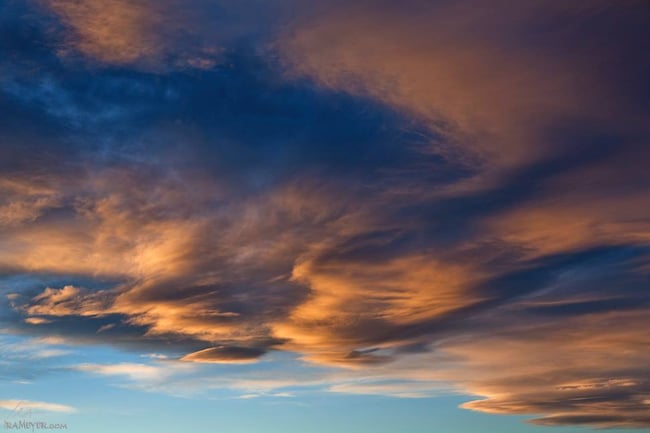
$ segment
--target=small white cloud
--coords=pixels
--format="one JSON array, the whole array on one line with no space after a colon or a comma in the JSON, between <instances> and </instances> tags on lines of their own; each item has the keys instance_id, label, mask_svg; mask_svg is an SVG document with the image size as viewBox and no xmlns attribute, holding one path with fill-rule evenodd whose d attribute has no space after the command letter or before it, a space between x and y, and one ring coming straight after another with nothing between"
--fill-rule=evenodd
<instances>
[{"instance_id":1,"label":"small white cloud","mask_svg":"<svg viewBox=\"0 0 650 433\"><path fill-rule=\"evenodd\" d=\"M0 400L0 409L16 412L24 410L37 410L50 412L71 413L76 412L76 409L70 406L60 404L25 400Z\"/></svg>"},{"instance_id":2,"label":"small white cloud","mask_svg":"<svg viewBox=\"0 0 650 433\"><path fill-rule=\"evenodd\" d=\"M280 392L276 393L258 393L244 394L237 397L237 399L251 399L265 397L288 398L294 397L294 395L290 393L286 392Z\"/></svg>"},{"instance_id":3,"label":"small white cloud","mask_svg":"<svg viewBox=\"0 0 650 433\"><path fill-rule=\"evenodd\" d=\"M436 385L425 382L421 383L405 382L403 383L348 383L332 385L329 389L330 392L351 394L368 395L376 395L389 396L399 398L424 398L432 396Z\"/></svg>"},{"instance_id":4,"label":"small white cloud","mask_svg":"<svg viewBox=\"0 0 650 433\"><path fill-rule=\"evenodd\" d=\"M164 378L169 374L168 370L162 367L135 363L122 363L118 364L82 364L75 366L77 370L105 376L123 376L135 381L150 380L156 380Z\"/></svg>"},{"instance_id":5,"label":"small white cloud","mask_svg":"<svg viewBox=\"0 0 650 433\"><path fill-rule=\"evenodd\" d=\"M142 357L146 357L152 359L157 359L162 360L170 358L167 355L163 354L156 353L152 353L150 354L141 355Z\"/></svg>"}]
</instances>

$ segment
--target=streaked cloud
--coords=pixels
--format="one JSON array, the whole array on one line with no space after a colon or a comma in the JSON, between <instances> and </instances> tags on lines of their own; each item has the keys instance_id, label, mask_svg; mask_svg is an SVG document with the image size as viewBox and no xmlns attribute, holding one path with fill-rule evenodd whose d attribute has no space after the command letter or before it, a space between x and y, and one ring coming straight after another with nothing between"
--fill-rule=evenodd
<instances>
[{"instance_id":1,"label":"streaked cloud","mask_svg":"<svg viewBox=\"0 0 650 433\"><path fill-rule=\"evenodd\" d=\"M54 412L71 413L76 411L76 409L70 406L54 403L24 400L0 400L0 408L10 411L25 410L34 410L50 412Z\"/></svg>"},{"instance_id":2,"label":"streaked cloud","mask_svg":"<svg viewBox=\"0 0 650 433\"><path fill-rule=\"evenodd\" d=\"M186 355L180 360L203 363L245 363L256 362L258 358L264 354L263 350L251 348L239 347L228 347L220 346L205 349Z\"/></svg>"},{"instance_id":3,"label":"streaked cloud","mask_svg":"<svg viewBox=\"0 0 650 433\"><path fill-rule=\"evenodd\" d=\"M423 2L416 0L318 4L277 1L278 10L264 17L252 13L255 2L46 0L34 12L59 21L61 34L33 25L20 55L0 75L0 110L12 115L0 118L0 140L16 144L0 149L0 276L4 293L0 314L5 334L33 337L28 344L2 343L3 376L24 376L23 359L45 361L68 353L69 348L45 347L30 354L33 344L112 345L139 353L138 362L78 361L61 369L109 378L120 386L181 395L200 389L227 389L240 398L283 397L314 389L324 392L418 398L451 392L477 396L462 407L487 413L527 415L540 425L572 424L599 427L648 427L648 277L650 269L647 77L647 15L642 2L498 2L488 8L474 0Z\"/></svg>"},{"instance_id":4,"label":"streaked cloud","mask_svg":"<svg viewBox=\"0 0 650 433\"><path fill-rule=\"evenodd\" d=\"M156 380L160 380L171 374L167 370L160 366L156 366L144 364L128 363L121 363L119 364L83 364L75 366L77 370L91 373L99 375L123 377L133 380L147 381Z\"/></svg>"}]
</instances>

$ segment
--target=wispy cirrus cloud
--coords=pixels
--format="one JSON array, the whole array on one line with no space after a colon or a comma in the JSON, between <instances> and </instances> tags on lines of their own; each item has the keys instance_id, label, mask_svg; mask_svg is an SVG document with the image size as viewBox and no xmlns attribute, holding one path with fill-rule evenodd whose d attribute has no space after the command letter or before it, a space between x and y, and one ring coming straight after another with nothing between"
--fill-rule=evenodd
<instances>
[{"instance_id":1,"label":"wispy cirrus cloud","mask_svg":"<svg viewBox=\"0 0 650 433\"><path fill-rule=\"evenodd\" d=\"M10 411L25 410L34 410L50 412L54 412L71 413L76 411L76 409L70 406L54 403L25 400L0 400L0 408Z\"/></svg>"},{"instance_id":2,"label":"wispy cirrus cloud","mask_svg":"<svg viewBox=\"0 0 650 433\"><path fill-rule=\"evenodd\" d=\"M148 381L158 381L163 379L169 375L170 371L161 366L133 363L121 363L117 364L81 364L73 367L80 371L106 376L111 376L122 377L133 380Z\"/></svg>"}]
</instances>

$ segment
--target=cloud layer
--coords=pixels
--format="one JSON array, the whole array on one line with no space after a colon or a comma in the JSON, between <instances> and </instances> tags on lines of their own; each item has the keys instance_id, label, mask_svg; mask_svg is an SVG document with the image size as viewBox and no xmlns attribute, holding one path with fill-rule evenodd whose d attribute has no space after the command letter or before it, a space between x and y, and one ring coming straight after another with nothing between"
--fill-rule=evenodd
<instances>
[{"instance_id":1,"label":"cloud layer","mask_svg":"<svg viewBox=\"0 0 650 433\"><path fill-rule=\"evenodd\" d=\"M647 427L650 396L648 334L650 248L648 70L648 8L641 2L498 2L489 8L475 1L332 2L328 5L277 1L277 12L263 16L252 13L254 2L153 1L49 0L27 5L1 5L0 51L13 54L0 62L0 128L0 216L0 275L6 300L0 320L13 333L64 337L79 344L109 344L164 353L182 364L255 364L274 352L291 352L311 366L334 368L337 375L304 377L304 385L325 384L333 392L421 397L441 387L481 397L463 407L489 413L534 415L536 424ZM75 371L136 379L156 379L170 375L159 366L129 363L76 365ZM253 392L282 392L281 379L269 384Z\"/></svg>"}]
</instances>

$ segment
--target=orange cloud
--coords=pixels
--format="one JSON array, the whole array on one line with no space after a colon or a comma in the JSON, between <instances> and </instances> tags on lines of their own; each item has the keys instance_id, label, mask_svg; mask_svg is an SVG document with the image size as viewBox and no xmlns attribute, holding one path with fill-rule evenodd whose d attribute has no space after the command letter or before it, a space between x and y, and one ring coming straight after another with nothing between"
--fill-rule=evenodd
<instances>
[{"instance_id":1,"label":"orange cloud","mask_svg":"<svg viewBox=\"0 0 650 433\"><path fill-rule=\"evenodd\" d=\"M217 205L221 198L216 185L206 189L201 178L184 177L182 181L144 176L130 170L107 171L79 181L71 191L59 190L66 203L74 203L65 218L23 223L4 237L5 248L0 254L0 265L25 272L87 275L94 277L115 279L119 282L107 290L92 290L76 286L48 287L28 302L16 308L30 316L27 323L35 323L63 316L101 317L113 314L125 315L131 325L146 326L149 336L170 335L188 336L206 342L249 347L266 346L271 340L269 322L299 300L298 294L304 290L289 281L293 257L298 256L313 227L328 218L329 211L324 211L321 194L316 190L303 191L301 187L288 186L265 197L253 197L223 206ZM240 313L242 291L239 286L249 287L245 304L260 302L253 314ZM301 234L286 229L296 223L306 227ZM266 309L276 304L277 313Z\"/></svg>"},{"instance_id":2,"label":"orange cloud","mask_svg":"<svg viewBox=\"0 0 650 433\"><path fill-rule=\"evenodd\" d=\"M465 408L490 413L543 415L531 422L544 425L579 424L603 427L643 427L647 425L647 406L643 402L650 385L647 380L647 354L648 334L641 325L644 313L613 312L566 320L559 323L548 323L542 328L522 330L510 335L481 336L480 340L449 347L449 352L466 360L451 377L472 393L486 398L463 404Z\"/></svg>"},{"instance_id":3,"label":"orange cloud","mask_svg":"<svg viewBox=\"0 0 650 433\"><path fill-rule=\"evenodd\" d=\"M635 147L605 161L583 165L570 171L557 175L541 184L535 201L521 205L485 219L485 230L509 243L526 251L528 258L569 252L606 245L648 245L650 241L650 204L647 198L646 170L644 161L650 156L646 150L640 150ZM621 173L620 167L625 167L625 173Z\"/></svg>"},{"instance_id":4,"label":"orange cloud","mask_svg":"<svg viewBox=\"0 0 650 433\"><path fill-rule=\"evenodd\" d=\"M306 381L270 379L239 383L240 389L267 390L302 383L340 392L418 397L431 395L441 386L484 398L463 405L469 409L492 413L536 415L538 424L582 424L602 427L647 426L648 376L647 287L650 208L647 199L647 117L633 107L606 72L615 50L592 51L601 39L583 39L582 20L608 20L610 2L497 2L499 9L477 1L405 2L397 6L381 2L335 3L306 18L301 15L277 42L290 76L310 77L317 84L372 99L427 126L438 138L429 150L465 167L472 175L439 185L426 177L438 167L377 167L360 179L350 172L333 179L309 171L259 189L239 189L208 170L188 170L182 163L161 169L141 163L31 181L2 179L0 268L19 274L73 275L115 283L103 291L75 284L39 288L39 295L11 294L10 303L33 328L55 329L59 317L90 319L118 314L120 325L146 329L140 339L191 340L195 347L179 358L194 363L251 363L273 350L288 350L317 366L352 367ZM179 54L193 17L174 1L51 1L45 2L70 30L70 47L99 62L157 69L162 64L208 68L216 58L209 42L197 44L197 50ZM139 363L113 366L83 365L77 369L101 374L163 381L169 374ZM549 16L574 23L552 31L528 31L529 27L547 29ZM104 323L92 328L93 338L109 338L115 329ZM197 40L216 40L199 25ZM600 131L609 139L598 143Z\"/></svg>"},{"instance_id":5,"label":"orange cloud","mask_svg":"<svg viewBox=\"0 0 650 433\"><path fill-rule=\"evenodd\" d=\"M20 179L14 179L4 177L0 179L0 193L3 198L0 202L0 225L7 227L16 225L35 220L49 209L55 208L60 205L59 198L55 188L50 187L37 181L28 182Z\"/></svg>"},{"instance_id":6,"label":"orange cloud","mask_svg":"<svg viewBox=\"0 0 650 433\"><path fill-rule=\"evenodd\" d=\"M536 423L579 423L601 426L644 425L641 403L647 396L644 310L552 316L526 315L527 309L566 308L599 301L596 290L586 300L551 291L547 300L525 286L535 278L523 280L514 299L501 294L501 274L525 271L550 255L623 241L631 245L645 243L641 237L625 238L626 228L595 239L591 233L571 238L552 222L560 212L579 212L585 191L568 190L561 201L555 191L572 180L556 176L549 185L556 207L547 202L539 210L549 212L549 220L532 227L535 205L521 206L479 220L480 239L467 238L446 248L430 246L415 220L410 221L421 243L399 245L400 235L393 220L379 210L388 203L399 205L391 191L381 192L371 202L360 205L338 190L291 185L219 206L214 203L225 194L215 185L208 189L200 176L164 177L123 169L98 173L57 194L75 205L65 219L26 220L5 234L5 248L0 256L2 266L34 272L109 276L121 280L112 289L92 290L74 286L50 287L23 303L17 294L10 300L33 326L44 320L55 326L57 317L100 317L112 314L124 316L127 323L146 327L148 337L193 338L208 348L181 357L191 363L251 363L272 349L293 351L312 364L352 368L315 381L333 392L374 393L406 397L430 396L442 387L484 397L463 407L487 412L540 415ZM635 204L633 191L615 206L589 199L599 210L580 213L600 224L625 219L644 209ZM111 368L79 367L84 371L135 377L142 373L157 378L158 371L130 365ZM608 176L597 167L592 167L591 180ZM510 258L504 262L498 248L505 248Z\"/></svg>"},{"instance_id":7,"label":"orange cloud","mask_svg":"<svg viewBox=\"0 0 650 433\"><path fill-rule=\"evenodd\" d=\"M550 18L575 22L607 13L611 1L558 3L550 1L517 2L501 1L486 9L481 1L465 0L460 2L444 1L433 2L411 1L397 5L387 1L377 2L364 1L327 8L287 30L277 44L285 59L288 76L309 77L322 86L370 97L427 122L432 130L446 138L431 145L434 150L493 174L505 168L513 168L549 155L562 148L541 135L558 118L585 116L607 119L613 113L609 107L625 104L610 86L609 77L601 76L598 61L609 61L613 54L602 50L600 46L581 46L584 39L574 34L576 28L560 28L541 37L530 29ZM517 43L527 39L531 43Z\"/></svg>"},{"instance_id":8,"label":"orange cloud","mask_svg":"<svg viewBox=\"0 0 650 433\"><path fill-rule=\"evenodd\" d=\"M253 363L257 361L260 356L264 354L264 350L241 347L232 347L221 346L217 347L213 347L194 352L185 356L180 360L201 363L234 363L238 364L245 363Z\"/></svg>"},{"instance_id":9,"label":"orange cloud","mask_svg":"<svg viewBox=\"0 0 650 433\"><path fill-rule=\"evenodd\" d=\"M552 65L543 65L529 53L508 51L494 42L494 31L501 24L485 17L485 8L470 9L467 4L454 7L446 4L426 6L413 2L397 9L384 2L384 8L363 2L355 6L334 8L329 14L322 14L293 31L280 45L288 60L289 73L310 76L322 85L372 97L429 121L432 128L448 137L462 140L463 148L441 150L469 161L486 158L504 160L527 158L531 156L531 147L521 148L515 140L524 136L531 122L531 112L547 112L564 106L570 95L564 83L559 83L549 69Z\"/></svg>"},{"instance_id":10,"label":"orange cloud","mask_svg":"<svg viewBox=\"0 0 650 433\"><path fill-rule=\"evenodd\" d=\"M70 47L88 57L103 63L123 65L136 65L156 69L167 66L204 69L213 67L219 60L220 48L218 44L197 42L201 37L194 27L197 23L196 8L188 7L186 3L173 0L158 1L144 0L131 1L125 0L42 0L46 7L56 14L71 32L68 38ZM195 40L187 42L187 38Z\"/></svg>"},{"instance_id":11,"label":"orange cloud","mask_svg":"<svg viewBox=\"0 0 650 433\"><path fill-rule=\"evenodd\" d=\"M311 287L311 295L307 301L293 310L287 320L274 325L275 336L290 340L289 348L306 355L306 359L329 364L351 366L382 361L381 352L369 351L364 353L363 348L369 346L386 349L410 343L407 337L403 342L399 335L385 337L390 330L444 317L459 309L478 303L481 299L466 290L475 281L479 280L479 271L472 271L471 267L436 260L430 256L397 257L375 262L368 262L361 257L358 261L332 255L339 247L332 245L325 252L333 257L324 258L314 257L298 262L293 271L293 279Z\"/></svg>"}]
</instances>

